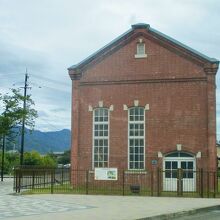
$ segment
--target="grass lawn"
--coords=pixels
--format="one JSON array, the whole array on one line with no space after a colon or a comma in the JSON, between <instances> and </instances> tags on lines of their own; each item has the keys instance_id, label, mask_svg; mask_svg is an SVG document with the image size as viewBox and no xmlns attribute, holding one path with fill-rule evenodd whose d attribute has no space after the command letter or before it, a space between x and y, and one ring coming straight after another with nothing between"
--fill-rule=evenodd
<instances>
[{"instance_id":1,"label":"grass lawn","mask_svg":"<svg viewBox=\"0 0 220 220\"><path fill-rule=\"evenodd\" d=\"M158 194L155 190L152 195L152 193L150 189L141 187L139 193L135 193L131 192L130 186L126 185L124 189L120 186L105 186L89 185L87 188L86 185L77 186L77 187L72 186L69 182L65 182L62 184L54 184L51 189L51 185L49 184L44 187L42 185L32 189L22 190L22 194L49 194L53 192L55 194L80 194L101 195L128 195L153 196L158 196ZM167 192L161 191L159 195L160 196L170 196L174 197L179 196L186 197L200 197L200 194L197 192L183 192L183 194L182 195L178 195L177 192ZM218 182L218 188L216 193L215 195L213 191L208 192L204 190L203 195L203 197L220 197L220 179Z\"/></svg>"}]
</instances>

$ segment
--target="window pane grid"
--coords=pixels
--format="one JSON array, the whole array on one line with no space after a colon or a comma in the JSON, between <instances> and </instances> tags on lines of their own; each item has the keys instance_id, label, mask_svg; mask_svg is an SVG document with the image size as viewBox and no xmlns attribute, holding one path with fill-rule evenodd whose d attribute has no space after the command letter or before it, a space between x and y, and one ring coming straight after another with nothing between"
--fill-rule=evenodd
<instances>
[{"instance_id":1,"label":"window pane grid","mask_svg":"<svg viewBox=\"0 0 220 220\"><path fill-rule=\"evenodd\" d=\"M109 118L109 114L108 109L103 108L99 108L94 110L93 121L93 163L94 167L108 167L108 151L109 133L109 121L108 123Z\"/></svg>"},{"instance_id":2,"label":"window pane grid","mask_svg":"<svg viewBox=\"0 0 220 220\"><path fill-rule=\"evenodd\" d=\"M144 169L144 135L145 131L144 122L144 108L140 107L134 107L129 110L129 134L128 132L129 138L129 169Z\"/></svg>"},{"instance_id":3,"label":"window pane grid","mask_svg":"<svg viewBox=\"0 0 220 220\"><path fill-rule=\"evenodd\" d=\"M143 43L138 43L137 46L137 54L145 54L145 44Z\"/></svg>"}]
</instances>

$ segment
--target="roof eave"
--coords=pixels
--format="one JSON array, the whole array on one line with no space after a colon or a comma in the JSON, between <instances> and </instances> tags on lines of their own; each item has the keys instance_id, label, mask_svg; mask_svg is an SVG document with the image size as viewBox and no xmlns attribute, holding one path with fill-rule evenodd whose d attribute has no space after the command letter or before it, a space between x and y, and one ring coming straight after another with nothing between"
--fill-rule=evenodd
<instances>
[{"instance_id":1,"label":"roof eave","mask_svg":"<svg viewBox=\"0 0 220 220\"><path fill-rule=\"evenodd\" d=\"M80 68L88 63L94 59L100 54L107 50L110 47L123 39L124 37L133 32L133 28L130 29L118 37L113 40L109 43L103 47L99 49L99 50L89 56L77 64L73 65L68 68L68 70L75 70Z\"/></svg>"},{"instance_id":2,"label":"roof eave","mask_svg":"<svg viewBox=\"0 0 220 220\"><path fill-rule=\"evenodd\" d=\"M211 58L200 52L182 43L167 35L155 29L150 27L149 29L149 33L150 32L153 34L165 39L171 43L180 47L187 51L188 51L196 56L201 59L207 61L211 63L215 63L217 64L220 62L217 59L213 58Z\"/></svg>"}]
</instances>

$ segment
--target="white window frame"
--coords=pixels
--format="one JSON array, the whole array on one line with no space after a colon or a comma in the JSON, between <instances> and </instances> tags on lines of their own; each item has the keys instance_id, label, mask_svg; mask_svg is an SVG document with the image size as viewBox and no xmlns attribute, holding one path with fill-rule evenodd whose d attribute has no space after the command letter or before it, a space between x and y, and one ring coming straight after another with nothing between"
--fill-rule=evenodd
<instances>
[{"instance_id":1,"label":"white window frame","mask_svg":"<svg viewBox=\"0 0 220 220\"><path fill-rule=\"evenodd\" d=\"M109 121L110 122L109 118L110 116L110 112L108 108L103 107L100 107L93 109L93 123L92 127L93 131L92 146L92 168L102 168L109 167L109 145L110 147L109 140L110 125ZM96 148L95 144L95 140L106 140L108 141L107 150L108 148L107 154L108 152L107 161L107 166L101 166L95 167L95 146ZM108 111L108 121L104 121L100 122L101 121L95 121L95 111L101 109L103 109ZM105 125L107 124L108 126L108 135L106 136L95 136L95 125ZM101 161L104 163L105 161L106 160ZM103 149L104 151L104 147L103 145ZM103 155L104 157L104 152ZM97 146L99 147L101 146Z\"/></svg>"},{"instance_id":2,"label":"white window frame","mask_svg":"<svg viewBox=\"0 0 220 220\"><path fill-rule=\"evenodd\" d=\"M135 58L143 58L147 57L146 51L145 48L145 44L142 40L138 42L136 46L136 51ZM143 53L140 53L140 46L143 46Z\"/></svg>"},{"instance_id":3,"label":"white window frame","mask_svg":"<svg viewBox=\"0 0 220 220\"><path fill-rule=\"evenodd\" d=\"M145 170L145 108L140 106L134 106L128 109L128 170ZM136 168L130 168L130 139L132 139L131 137L133 137L133 139L133 140L138 139L143 139L143 168L138 169ZM130 121L130 111L131 109L135 109L136 108L142 108L143 110L143 121ZM143 136L134 136L130 136L130 124L143 124Z\"/></svg>"}]
</instances>

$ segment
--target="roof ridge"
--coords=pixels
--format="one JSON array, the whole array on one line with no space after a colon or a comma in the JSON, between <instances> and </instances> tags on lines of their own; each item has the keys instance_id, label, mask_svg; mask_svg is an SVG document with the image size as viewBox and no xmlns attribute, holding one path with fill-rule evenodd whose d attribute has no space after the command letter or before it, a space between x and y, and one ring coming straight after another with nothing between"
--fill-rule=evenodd
<instances>
[{"instance_id":1,"label":"roof ridge","mask_svg":"<svg viewBox=\"0 0 220 220\"><path fill-rule=\"evenodd\" d=\"M218 60L214 58L210 58L210 57L194 49L167 35L153 28L151 28L149 24L143 23L139 23L131 25L131 29L120 35L118 37L111 41L103 47L93 53L89 56L78 63L69 67L68 70L74 70L81 67L84 64L89 62L92 61L95 56L107 49L107 48L121 40L121 39L130 33L131 33L136 29L146 29L150 32L158 36L167 40L175 45L179 45L178 46L183 48L188 51L205 60L206 60L211 63L217 63L218 65L219 61Z\"/></svg>"}]
</instances>

